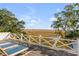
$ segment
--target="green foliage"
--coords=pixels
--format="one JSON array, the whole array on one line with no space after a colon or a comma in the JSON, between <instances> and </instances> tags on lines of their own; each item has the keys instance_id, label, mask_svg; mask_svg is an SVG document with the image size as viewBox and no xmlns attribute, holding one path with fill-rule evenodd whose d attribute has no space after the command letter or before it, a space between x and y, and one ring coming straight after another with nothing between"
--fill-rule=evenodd
<instances>
[{"instance_id":1,"label":"green foliage","mask_svg":"<svg viewBox=\"0 0 79 59\"><path fill-rule=\"evenodd\" d=\"M63 11L62 11L55 13L55 17L57 20L53 22L53 25L52 23L51 27L56 28L59 30L63 30L65 32L65 36L69 34L69 35L73 37L76 36L77 32L76 31L79 27L79 4L77 3L75 4L69 4L64 7Z\"/></svg>"},{"instance_id":2,"label":"green foliage","mask_svg":"<svg viewBox=\"0 0 79 59\"><path fill-rule=\"evenodd\" d=\"M6 9L0 9L0 32L7 32L18 33L22 32L21 29L21 28L25 28L24 27L25 22L23 20L19 21L12 12L11 12Z\"/></svg>"},{"instance_id":3,"label":"green foliage","mask_svg":"<svg viewBox=\"0 0 79 59\"><path fill-rule=\"evenodd\" d=\"M67 33L66 38L69 38L76 39L76 37L79 37L79 30L75 30L77 31L71 31Z\"/></svg>"}]
</instances>

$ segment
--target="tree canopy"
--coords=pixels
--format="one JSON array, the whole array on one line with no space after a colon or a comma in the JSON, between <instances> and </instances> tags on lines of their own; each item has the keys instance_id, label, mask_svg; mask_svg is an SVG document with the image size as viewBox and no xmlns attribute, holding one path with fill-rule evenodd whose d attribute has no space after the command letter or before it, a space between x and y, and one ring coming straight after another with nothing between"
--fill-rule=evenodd
<instances>
[{"instance_id":1,"label":"tree canopy","mask_svg":"<svg viewBox=\"0 0 79 59\"><path fill-rule=\"evenodd\" d=\"M76 33L78 32L76 32L79 28L79 4L77 3L75 4L70 4L66 5L62 11L55 13L55 17L57 20L52 23L51 27L56 28L59 30L63 30L65 33L65 37L69 32L73 33L71 32ZM73 37L75 35L74 33Z\"/></svg>"},{"instance_id":2,"label":"tree canopy","mask_svg":"<svg viewBox=\"0 0 79 59\"><path fill-rule=\"evenodd\" d=\"M8 32L17 33L22 32L21 28L25 28L24 27L25 22L22 20L21 21L16 18L14 14L10 11L6 9L0 9L0 32Z\"/></svg>"}]
</instances>

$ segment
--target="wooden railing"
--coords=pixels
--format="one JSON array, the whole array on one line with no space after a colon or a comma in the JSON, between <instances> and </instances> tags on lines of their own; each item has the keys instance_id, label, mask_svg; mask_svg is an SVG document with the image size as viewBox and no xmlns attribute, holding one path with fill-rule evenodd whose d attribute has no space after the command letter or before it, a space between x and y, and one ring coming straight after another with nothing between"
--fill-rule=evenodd
<instances>
[{"instance_id":1,"label":"wooden railing","mask_svg":"<svg viewBox=\"0 0 79 59\"><path fill-rule=\"evenodd\" d=\"M76 41L77 40L65 39L58 37L54 38L56 37L44 37L41 35L38 36L28 35L25 36L22 34L18 36L15 34L11 34L15 37L12 37L13 40L16 40L28 43L29 44L37 45L49 48L59 50L63 50L67 51L71 53L76 53L73 47L73 45Z\"/></svg>"}]
</instances>

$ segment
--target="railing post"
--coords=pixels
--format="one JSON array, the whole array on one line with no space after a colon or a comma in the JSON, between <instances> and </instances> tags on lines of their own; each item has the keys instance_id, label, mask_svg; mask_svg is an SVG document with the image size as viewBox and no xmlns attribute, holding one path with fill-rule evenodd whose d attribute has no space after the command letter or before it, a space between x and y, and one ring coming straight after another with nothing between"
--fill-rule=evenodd
<instances>
[{"instance_id":1,"label":"railing post","mask_svg":"<svg viewBox=\"0 0 79 59\"><path fill-rule=\"evenodd\" d=\"M23 34L21 34L21 41L23 41Z\"/></svg>"},{"instance_id":2,"label":"railing post","mask_svg":"<svg viewBox=\"0 0 79 59\"><path fill-rule=\"evenodd\" d=\"M28 36L28 41L27 41L30 48L31 42L31 38L30 40L31 35Z\"/></svg>"},{"instance_id":3,"label":"railing post","mask_svg":"<svg viewBox=\"0 0 79 59\"><path fill-rule=\"evenodd\" d=\"M42 36L40 34L39 37L39 45L41 45Z\"/></svg>"}]
</instances>

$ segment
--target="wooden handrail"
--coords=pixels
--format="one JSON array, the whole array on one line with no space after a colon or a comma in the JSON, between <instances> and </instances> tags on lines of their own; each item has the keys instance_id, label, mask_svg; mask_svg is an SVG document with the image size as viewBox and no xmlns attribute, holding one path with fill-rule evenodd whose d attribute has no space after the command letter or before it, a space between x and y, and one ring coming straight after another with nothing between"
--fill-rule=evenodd
<instances>
[{"instance_id":1,"label":"wooden handrail","mask_svg":"<svg viewBox=\"0 0 79 59\"><path fill-rule=\"evenodd\" d=\"M34 36L34 35L27 35L26 37L25 36L21 35L22 37L16 36L20 38L18 40L20 40L20 39L22 40L25 39L27 41L28 44L36 44L36 45L45 46L44 43L47 43L48 45L50 45L50 49L52 47L52 48L55 48L55 47L58 48L59 47L65 46L69 48L72 50L74 49L69 46L70 44L72 44L72 42L75 42L76 40L70 40L70 39L55 38L55 37L43 37L42 35L39 35L39 36ZM57 42L60 42L62 45L59 46L56 46ZM65 41L71 42L67 44L66 43L62 42L62 40ZM54 42L54 44L51 43L51 42ZM36 38L37 38L37 39ZM49 47L49 46L48 46ZM63 49L63 48L62 49Z\"/></svg>"}]
</instances>

